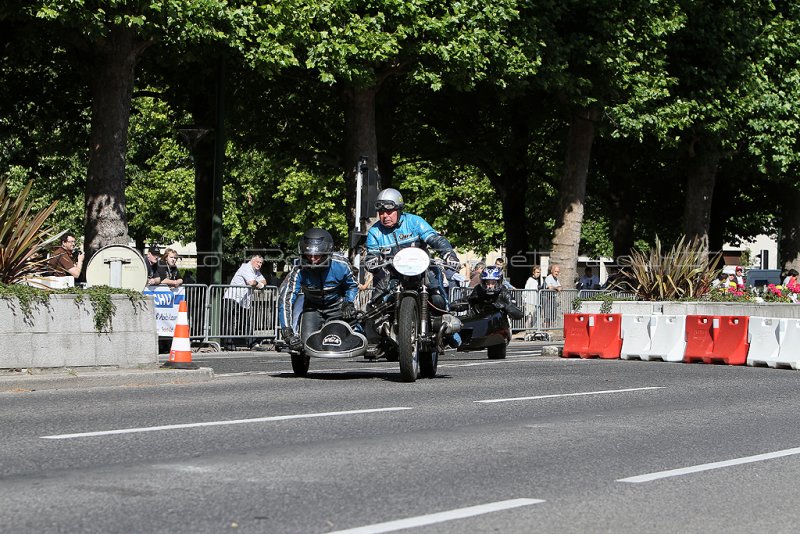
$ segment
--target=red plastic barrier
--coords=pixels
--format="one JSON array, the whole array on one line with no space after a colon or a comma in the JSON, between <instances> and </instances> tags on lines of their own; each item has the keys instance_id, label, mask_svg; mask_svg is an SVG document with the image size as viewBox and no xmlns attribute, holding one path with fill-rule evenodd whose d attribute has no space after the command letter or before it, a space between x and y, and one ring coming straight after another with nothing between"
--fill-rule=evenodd
<instances>
[{"instance_id":1,"label":"red plastic barrier","mask_svg":"<svg viewBox=\"0 0 800 534\"><path fill-rule=\"evenodd\" d=\"M619 358L622 344L621 333L621 314L564 314L564 348L562 352L562 357L598 358L610 359Z\"/></svg>"},{"instance_id":2,"label":"red plastic barrier","mask_svg":"<svg viewBox=\"0 0 800 534\"><path fill-rule=\"evenodd\" d=\"M749 316L694 316L688 315L686 319L686 339L687 343L684 355L684 362L721 363L732 365L745 365L749 348L748 335Z\"/></svg>"},{"instance_id":3,"label":"red plastic barrier","mask_svg":"<svg viewBox=\"0 0 800 534\"><path fill-rule=\"evenodd\" d=\"M622 344L621 331L621 322L622 318L621 314L596 314L594 326L590 333L590 340L588 351L589 357L598 357L604 359L616 359L620 357Z\"/></svg>"},{"instance_id":4,"label":"red plastic barrier","mask_svg":"<svg viewBox=\"0 0 800 534\"><path fill-rule=\"evenodd\" d=\"M590 338L590 320L591 314L564 314L564 346L562 352L562 357L566 358L571 357L588 357L588 353Z\"/></svg>"}]
</instances>

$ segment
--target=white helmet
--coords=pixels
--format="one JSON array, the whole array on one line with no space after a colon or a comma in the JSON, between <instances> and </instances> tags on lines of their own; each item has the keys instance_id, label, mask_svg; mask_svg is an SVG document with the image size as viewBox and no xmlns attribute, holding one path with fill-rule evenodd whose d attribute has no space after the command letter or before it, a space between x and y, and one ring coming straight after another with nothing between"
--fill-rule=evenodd
<instances>
[{"instance_id":1,"label":"white helmet","mask_svg":"<svg viewBox=\"0 0 800 534\"><path fill-rule=\"evenodd\" d=\"M398 190L391 188L384 189L378 194L375 205L376 210L392 210L396 209L401 210L404 208L404 204L402 196Z\"/></svg>"}]
</instances>

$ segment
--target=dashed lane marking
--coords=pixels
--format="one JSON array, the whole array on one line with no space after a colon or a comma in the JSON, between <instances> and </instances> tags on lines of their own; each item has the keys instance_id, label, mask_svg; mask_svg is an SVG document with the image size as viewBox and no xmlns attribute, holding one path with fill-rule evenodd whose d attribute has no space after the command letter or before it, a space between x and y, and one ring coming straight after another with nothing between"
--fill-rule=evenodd
<instances>
[{"instance_id":1,"label":"dashed lane marking","mask_svg":"<svg viewBox=\"0 0 800 534\"><path fill-rule=\"evenodd\" d=\"M337 531L328 534L376 534L429 525L459 519L467 518L494 512L542 503L546 501L539 499L522 498L495 502L447 511L370 525L344 530Z\"/></svg>"},{"instance_id":2,"label":"dashed lane marking","mask_svg":"<svg viewBox=\"0 0 800 534\"><path fill-rule=\"evenodd\" d=\"M509 402L529 400L534 400L554 398L576 396L582 396L607 394L652 390L663 389L666 387L657 386L659 387L652 387L630 388L614 390L607 390L575 393L557 394L534 396L525 397L505 398L479 400L473 402L477 403L494 403Z\"/></svg>"},{"instance_id":3,"label":"dashed lane marking","mask_svg":"<svg viewBox=\"0 0 800 534\"><path fill-rule=\"evenodd\" d=\"M768 460L787 456L800 454L800 448L792 448L783 450L728 460L703 464L682 468L658 472L625 478L616 480L617 482L638 483L649 482L660 479L680 476L705 471Z\"/></svg>"},{"instance_id":4,"label":"dashed lane marking","mask_svg":"<svg viewBox=\"0 0 800 534\"><path fill-rule=\"evenodd\" d=\"M206 422L156 426L150 427L131 428L99 431L56 435L40 436L44 439L68 439L84 437L91 437L111 435L148 432L203 427L232 425L239 424L271 422L298 419L329 417L408 410L413 409L409 407L388 407L384 408L332 412L286 415L247 419L214 421Z\"/></svg>"}]
</instances>

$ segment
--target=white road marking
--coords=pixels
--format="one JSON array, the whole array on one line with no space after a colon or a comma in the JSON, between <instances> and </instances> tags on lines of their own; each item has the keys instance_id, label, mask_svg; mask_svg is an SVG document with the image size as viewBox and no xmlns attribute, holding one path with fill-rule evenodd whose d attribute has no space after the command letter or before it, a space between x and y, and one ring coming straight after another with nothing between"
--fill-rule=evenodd
<instances>
[{"instance_id":1,"label":"white road marking","mask_svg":"<svg viewBox=\"0 0 800 534\"><path fill-rule=\"evenodd\" d=\"M556 394L526 397L506 398L481 400L473 401L477 403L492 403L509 402L527 400L535 400L552 398L576 396L583 396L605 394L629 392L650 390L663 389L666 387L652 387L632 388L613 390L607 390L587 392L560 394Z\"/></svg>"},{"instance_id":2,"label":"white road marking","mask_svg":"<svg viewBox=\"0 0 800 534\"><path fill-rule=\"evenodd\" d=\"M493 512L542 503L546 501L538 499L520 498L452 510L448 511L370 525L344 530L336 531L328 534L376 534L429 525L457 519L466 518Z\"/></svg>"},{"instance_id":3,"label":"white road marking","mask_svg":"<svg viewBox=\"0 0 800 534\"><path fill-rule=\"evenodd\" d=\"M215 421L146 427L121 429L57 435L40 436L44 439L69 439L73 438L135 433L200 427L219 426L252 423L270 422L297 419L327 417L360 414L409 410L413 408L407 407L389 407L385 408L356 410L276 416L247 419Z\"/></svg>"},{"instance_id":4,"label":"white road marking","mask_svg":"<svg viewBox=\"0 0 800 534\"><path fill-rule=\"evenodd\" d=\"M773 459L787 456L800 454L800 448L792 448L779 451L723 461L715 462L688 467L658 472L626 478L618 479L617 482L640 483L648 482L660 479L685 475L710 470Z\"/></svg>"}]
</instances>

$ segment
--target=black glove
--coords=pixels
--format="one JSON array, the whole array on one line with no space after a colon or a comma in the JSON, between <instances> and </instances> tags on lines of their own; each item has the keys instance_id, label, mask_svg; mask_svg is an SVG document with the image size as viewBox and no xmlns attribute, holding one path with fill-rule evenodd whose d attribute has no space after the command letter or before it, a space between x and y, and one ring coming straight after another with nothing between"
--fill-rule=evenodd
<instances>
[{"instance_id":1,"label":"black glove","mask_svg":"<svg viewBox=\"0 0 800 534\"><path fill-rule=\"evenodd\" d=\"M302 350L303 346L302 340L300 336L294 333L293 329L289 327L284 327L282 330L282 336L284 340L287 344L290 349L294 351L298 351Z\"/></svg>"},{"instance_id":2,"label":"black glove","mask_svg":"<svg viewBox=\"0 0 800 534\"><path fill-rule=\"evenodd\" d=\"M454 251L450 250L442 256L446 264L447 268L456 271L460 270L461 264L459 259Z\"/></svg>"},{"instance_id":3,"label":"black glove","mask_svg":"<svg viewBox=\"0 0 800 534\"><path fill-rule=\"evenodd\" d=\"M341 304L341 312L343 320L350 320L355 318L357 314L357 311L353 302L346 301Z\"/></svg>"}]
</instances>

